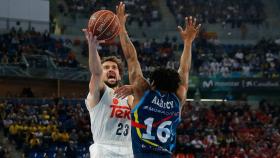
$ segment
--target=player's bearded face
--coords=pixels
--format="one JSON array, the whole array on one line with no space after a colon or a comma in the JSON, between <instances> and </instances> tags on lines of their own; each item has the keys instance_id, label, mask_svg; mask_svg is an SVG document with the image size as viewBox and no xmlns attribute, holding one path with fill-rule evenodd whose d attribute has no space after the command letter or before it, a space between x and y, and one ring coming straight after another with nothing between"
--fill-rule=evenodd
<instances>
[{"instance_id":1,"label":"player's bearded face","mask_svg":"<svg viewBox=\"0 0 280 158\"><path fill-rule=\"evenodd\" d=\"M118 86L118 85L120 81L116 75L114 75L114 72L108 72L106 76L107 76L104 82L108 87L113 88L117 86Z\"/></svg>"},{"instance_id":2,"label":"player's bearded face","mask_svg":"<svg viewBox=\"0 0 280 158\"><path fill-rule=\"evenodd\" d=\"M113 88L117 86L118 86L118 85L120 81L120 77L118 67L116 63L108 61L108 62L103 63L103 76L104 82L108 87Z\"/></svg>"}]
</instances>

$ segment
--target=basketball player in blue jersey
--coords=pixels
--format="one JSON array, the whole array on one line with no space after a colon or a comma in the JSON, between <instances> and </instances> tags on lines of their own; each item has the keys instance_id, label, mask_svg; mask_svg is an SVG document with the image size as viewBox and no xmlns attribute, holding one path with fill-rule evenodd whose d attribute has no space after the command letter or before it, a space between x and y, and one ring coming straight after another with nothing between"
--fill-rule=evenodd
<instances>
[{"instance_id":1,"label":"basketball player in blue jersey","mask_svg":"<svg viewBox=\"0 0 280 158\"><path fill-rule=\"evenodd\" d=\"M121 27L120 36L120 40L124 55L126 59L128 66L129 79L130 83L133 87L134 99L131 111L132 130L131 131L134 158L170 158L175 147L176 139L176 128L180 121L180 110L186 99L186 95L188 88L188 81L191 62L191 45L197 34L201 25L196 25L196 20L191 17L186 18L186 28L178 27L181 37L184 42L184 49L180 61L180 66L178 72L171 69L162 68L155 70L151 76L151 82L149 83L143 76L139 61L138 62L136 50L127 33L125 25L127 16L125 13L125 5L121 2L117 7L117 15L120 21Z\"/></svg>"}]
</instances>

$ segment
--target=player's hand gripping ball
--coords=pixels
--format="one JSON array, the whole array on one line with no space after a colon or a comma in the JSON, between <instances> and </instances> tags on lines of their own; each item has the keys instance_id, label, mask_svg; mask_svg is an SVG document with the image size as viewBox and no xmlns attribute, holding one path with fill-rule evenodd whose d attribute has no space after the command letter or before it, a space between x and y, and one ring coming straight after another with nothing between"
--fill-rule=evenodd
<instances>
[{"instance_id":1,"label":"player's hand gripping ball","mask_svg":"<svg viewBox=\"0 0 280 158\"><path fill-rule=\"evenodd\" d=\"M118 17L111 11L107 10L101 10L92 14L88 22L88 30L93 33L93 36L97 36L97 40L111 41L109 40L111 40L118 35L120 29L120 25Z\"/></svg>"}]
</instances>

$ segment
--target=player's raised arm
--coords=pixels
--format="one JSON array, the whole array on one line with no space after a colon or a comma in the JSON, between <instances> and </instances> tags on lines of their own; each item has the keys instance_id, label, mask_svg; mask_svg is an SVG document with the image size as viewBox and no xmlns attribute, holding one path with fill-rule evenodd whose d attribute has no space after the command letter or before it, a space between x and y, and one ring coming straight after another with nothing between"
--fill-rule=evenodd
<instances>
[{"instance_id":1,"label":"player's raised arm","mask_svg":"<svg viewBox=\"0 0 280 158\"><path fill-rule=\"evenodd\" d=\"M105 85L102 79L102 75L103 71L101 63L101 60L97 50L98 42L95 35L94 37L91 31L90 33L87 29L83 29L83 31L88 42L89 56L89 68L91 73L91 77L89 85L90 95L92 96L90 100L89 101L89 105L91 108L93 107L99 102L100 98L101 91L104 90Z\"/></svg>"},{"instance_id":2,"label":"player's raised arm","mask_svg":"<svg viewBox=\"0 0 280 158\"><path fill-rule=\"evenodd\" d=\"M120 23L120 32L119 37L120 35L120 41L124 55L128 65L128 69L129 77L130 84L134 86L134 93L135 97L139 96L141 97L146 89L148 88L148 84L146 80L144 79L140 64L137 57L137 53L135 48L133 44L128 35L125 25L127 17L127 14L125 14L125 4L121 2L120 3L117 7L117 15L119 19Z\"/></svg>"},{"instance_id":3,"label":"player's raised arm","mask_svg":"<svg viewBox=\"0 0 280 158\"><path fill-rule=\"evenodd\" d=\"M178 92L180 98L182 102L184 102L186 98L186 93L188 89L188 85L189 75L191 64L191 56L192 58L191 51L192 43L193 41L196 37L199 31L199 29L201 25L199 24L198 26L196 23L196 18L193 19L190 15L190 17L186 17L185 20L186 25L184 29L180 26L178 26L178 29L181 37L184 43L184 47L183 52L180 59L180 64L178 72L180 76L181 80L181 85L179 89L180 92Z\"/></svg>"}]
</instances>

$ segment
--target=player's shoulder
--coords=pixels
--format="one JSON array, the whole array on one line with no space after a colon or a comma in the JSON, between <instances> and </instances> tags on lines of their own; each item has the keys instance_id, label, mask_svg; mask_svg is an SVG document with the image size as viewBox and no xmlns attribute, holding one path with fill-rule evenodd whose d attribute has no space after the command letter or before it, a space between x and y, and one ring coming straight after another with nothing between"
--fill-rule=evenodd
<instances>
[{"instance_id":1,"label":"player's shoulder","mask_svg":"<svg viewBox=\"0 0 280 158\"><path fill-rule=\"evenodd\" d=\"M111 88L109 88L106 84L103 90L100 90L100 94L99 98L95 98L97 97L93 95L89 92L86 99L85 98L85 103L88 110L91 111L97 106L100 104L105 103L109 100L107 99L110 98L110 94L111 92L113 96L113 93Z\"/></svg>"}]
</instances>

